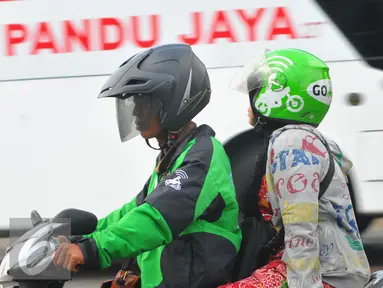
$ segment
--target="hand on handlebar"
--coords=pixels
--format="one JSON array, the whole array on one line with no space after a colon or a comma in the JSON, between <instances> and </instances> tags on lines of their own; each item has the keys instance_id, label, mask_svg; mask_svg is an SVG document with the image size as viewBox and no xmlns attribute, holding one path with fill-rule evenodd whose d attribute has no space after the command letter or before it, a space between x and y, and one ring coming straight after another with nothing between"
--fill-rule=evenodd
<instances>
[{"instance_id":1,"label":"hand on handlebar","mask_svg":"<svg viewBox=\"0 0 383 288\"><path fill-rule=\"evenodd\" d=\"M84 257L80 248L77 244L70 243L66 237L62 236L58 236L57 238L61 243L55 252L53 259L53 263L57 266L62 267L72 272L77 272L80 266L84 264Z\"/></svg>"},{"instance_id":2,"label":"hand on handlebar","mask_svg":"<svg viewBox=\"0 0 383 288\"><path fill-rule=\"evenodd\" d=\"M66 237L62 235L58 235L60 236L55 237L60 243L61 244L66 243L70 243L69 239Z\"/></svg>"}]
</instances>

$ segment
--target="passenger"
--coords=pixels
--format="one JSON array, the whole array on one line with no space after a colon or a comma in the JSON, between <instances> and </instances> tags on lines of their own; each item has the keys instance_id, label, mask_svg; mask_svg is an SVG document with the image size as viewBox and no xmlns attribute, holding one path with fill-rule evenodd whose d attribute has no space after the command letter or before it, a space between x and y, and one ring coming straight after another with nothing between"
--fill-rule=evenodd
<instances>
[{"instance_id":1,"label":"passenger","mask_svg":"<svg viewBox=\"0 0 383 288\"><path fill-rule=\"evenodd\" d=\"M352 162L344 157L336 143L322 135L316 128L322 121L329 110L332 99L332 87L328 66L318 58L307 52L295 49L282 49L268 52L246 65L232 82L231 86L250 96L250 107L248 111L249 123L258 131L263 131L268 144L265 173L259 190L258 207L264 219L279 232L283 226L285 231L284 242L276 253L269 258L268 264L253 272L250 277L231 284L220 286L220 288L233 288L316 287L361 288L367 283L370 275L370 269L358 229L347 183L347 175L352 166ZM331 167L330 161L333 161L331 176L328 180L329 185L318 202L318 195L325 178ZM326 144L333 153L327 153Z\"/></svg>"},{"instance_id":2,"label":"passenger","mask_svg":"<svg viewBox=\"0 0 383 288\"><path fill-rule=\"evenodd\" d=\"M156 138L161 151L157 159L156 166L151 176L140 193L128 203L99 221L95 232L71 243L63 243L56 253L54 263L71 271L76 271L76 264L102 269L110 266L113 259L131 258L136 256L141 273L141 287L216 287L229 281L232 268L241 243L242 236L238 223L238 206L234 187L231 176L230 162L221 143L214 137L215 133L208 125L197 126L192 120L210 101L211 90L209 77L205 66L193 52L190 45L175 44L161 46L141 52L123 63L104 85L99 98L112 97L116 99L117 118L121 141L126 141L140 133L145 140ZM112 191L106 191L106 195L94 195L94 197L105 197L106 204L114 199ZM127 175L126 182L129 183L134 175ZM136 155L136 161L140 161L140 155ZM102 169L113 169L113 167L102 167Z\"/></svg>"}]
</instances>

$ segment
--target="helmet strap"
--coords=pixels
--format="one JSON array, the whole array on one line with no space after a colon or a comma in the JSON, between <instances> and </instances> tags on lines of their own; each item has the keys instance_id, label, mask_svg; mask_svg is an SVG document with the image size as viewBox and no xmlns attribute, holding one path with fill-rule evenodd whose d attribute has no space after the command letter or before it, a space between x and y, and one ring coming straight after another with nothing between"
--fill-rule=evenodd
<instances>
[{"instance_id":1,"label":"helmet strap","mask_svg":"<svg viewBox=\"0 0 383 288\"><path fill-rule=\"evenodd\" d=\"M185 126L184 126L178 130L174 131L168 130L167 133L167 140L166 144L162 145L163 146L159 145L161 147L157 148L153 147L150 143L148 139L145 139L147 145L151 148L155 150L159 150L163 151L166 147L169 148L173 146L179 137L183 130L184 130Z\"/></svg>"},{"instance_id":2,"label":"helmet strap","mask_svg":"<svg viewBox=\"0 0 383 288\"><path fill-rule=\"evenodd\" d=\"M176 131L168 131L167 143L164 145L162 146L166 146L166 145L170 148L176 141L179 135L182 130L181 128L180 130ZM148 139L145 139L146 144L151 148L154 150L161 150L161 151L166 147L161 147L161 146L158 148L153 147L150 143Z\"/></svg>"},{"instance_id":3,"label":"helmet strap","mask_svg":"<svg viewBox=\"0 0 383 288\"><path fill-rule=\"evenodd\" d=\"M161 148L156 148L151 145L149 141L149 139L145 139L146 144L151 148L154 150L161 150Z\"/></svg>"},{"instance_id":4,"label":"helmet strap","mask_svg":"<svg viewBox=\"0 0 383 288\"><path fill-rule=\"evenodd\" d=\"M263 119L260 118L262 117L258 117L254 126L254 128L257 132L261 132L263 130L263 126L267 123L267 121Z\"/></svg>"},{"instance_id":5,"label":"helmet strap","mask_svg":"<svg viewBox=\"0 0 383 288\"><path fill-rule=\"evenodd\" d=\"M175 143L179 135L179 132L181 131L168 131L168 133L167 146L170 147ZM148 139L145 139L145 141L148 146L154 150L163 150L164 147L162 147L156 148L151 145Z\"/></svg>"}]
</instances>

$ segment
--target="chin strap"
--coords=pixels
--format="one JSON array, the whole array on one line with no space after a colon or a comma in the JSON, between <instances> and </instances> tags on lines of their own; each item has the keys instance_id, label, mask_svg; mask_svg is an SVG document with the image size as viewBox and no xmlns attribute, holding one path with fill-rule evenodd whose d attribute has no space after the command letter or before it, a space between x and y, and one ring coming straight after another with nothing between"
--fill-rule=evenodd
<instances>
[{"instance_id":1,"label":"chin strap","mask_svg":"<svg viewBox=\"0 0 383 288\"><path fill-rule=\"evenodd\" d=\"M167 133L167 143L162 146L163 147L156 148L151 145L148 139L145 139L147 145L151 148L155 150L159 150L163 151L165 147L163 146L167 146L168 148L172 147L177 140L182 131L184 130L185 126L182 127L182 128L176 131L170 131L170 129Z\"/></svg>"},{"instance_id":2,"label":"chin strap","mask_svg":"<svg viewBox=\"0 0 383 288\"><path fill-rule=\"evenodd\" d=\"M167 146L170 148L176 141L181 130L179 131L168 131L168 138L166 144L165 144L161 147L160 145L159 148L156 148L151 145L149 141L149 139L145 139L146 144L151 148L158 151L159 150L163 151L166 145Z\"/></svg>"},{"instance_id":3,"label":"chin strap","mask_svg":"<svg viewBox=\"0 0 383 288\"><path fill-rule=\"evenodd\" d=\"M258 117L256 122L254 126L254 128L257 132L261 132L263 130L263 126L268 122L264 121L266 120L262 121L261 117Z\"/></svg>"},{"instance_id":4,"label":"chin strap","mask_svg":"<svg viewBox=\"0 0 383 288\"><path fill-rule=\"evenodd\" d=\"M151 148L154 150L162 150L160 146L160 148L156 148L151 145L149 141L149 139L145 139L146 144Z\"/></svg>"}]
</instances>

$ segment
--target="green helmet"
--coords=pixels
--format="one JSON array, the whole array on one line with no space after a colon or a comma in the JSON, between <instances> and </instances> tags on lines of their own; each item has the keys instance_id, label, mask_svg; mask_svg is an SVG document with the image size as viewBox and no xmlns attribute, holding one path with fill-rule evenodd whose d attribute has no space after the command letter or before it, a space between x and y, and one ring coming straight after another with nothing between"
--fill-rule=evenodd
<instances>
[{"instance_id":1,"label":"green helmet","mask_svg":"<svg viewBox=\"0 0 383 288\"><path fill-rule=\"evenodd\" d=\"M296 49L281 49L267 52L261 58L256 58L249 62L233 80L230 85L233 88L250 95L251 105L255 114L264 119L271 119L287 123L305 123L315 126L319 125L324 118L329 109L332 98L332 90L331 79L329 73L329 67L321 60L315 56L305 51Z\"/></svg>"}]
</instances>

